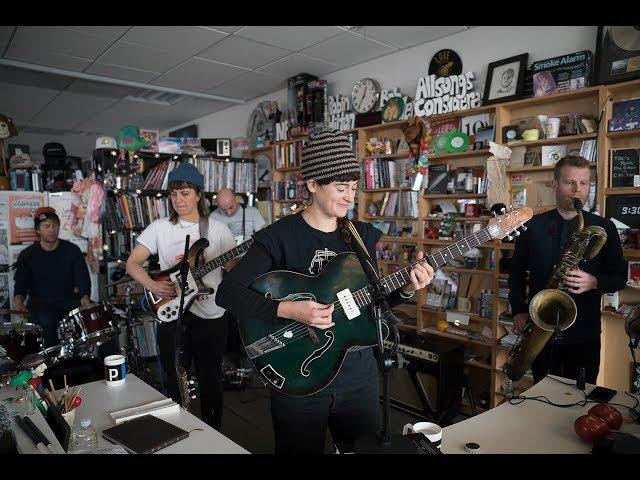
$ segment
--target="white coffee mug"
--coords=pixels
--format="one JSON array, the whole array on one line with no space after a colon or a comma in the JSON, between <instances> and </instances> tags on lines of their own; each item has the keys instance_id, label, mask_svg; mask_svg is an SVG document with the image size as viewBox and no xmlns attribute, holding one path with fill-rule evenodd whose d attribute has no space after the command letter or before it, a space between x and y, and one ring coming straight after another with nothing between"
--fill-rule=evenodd
<instances>
[{"instance_id":1,"label":"white coffee mug","mask_svg":"<svg viewBox=\"0 0 640 480\"><path fill-rule=\"evenodd\" d=\"M443 432L441 427L435 423L427 422L419 422L412 425L407 423L403 428L403 436L410 432L413 433L421 433L426 436L429 441L434 444L437 448L441 448L441 444Z\"/></svg>"},{"instance_id":2,"label":"white coffee mug","mask_svg":"<svg viewBox=\"0 0 640 480\"><path fill-rule=\"evenodd\" d=\"M111 355L104 358L105 378L105 382L107 386L117 386L125 383L126 377L126 368L125 357L122 355Z\"/></svg>"}]
</instances>

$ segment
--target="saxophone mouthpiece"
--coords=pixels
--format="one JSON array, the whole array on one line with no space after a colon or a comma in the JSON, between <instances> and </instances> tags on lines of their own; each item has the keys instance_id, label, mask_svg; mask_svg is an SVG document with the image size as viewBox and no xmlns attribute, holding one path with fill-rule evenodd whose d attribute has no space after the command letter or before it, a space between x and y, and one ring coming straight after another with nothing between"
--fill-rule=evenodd
<instances>
[{"instance_id":1,"label":"saxophone mouthpiece","mask_svg":"<svg viewBox=\"0 0 640 480\"><path fill-rule=\"evenodd\" d=\"M574 198L573 200L574 208L578 212L582 210L584 205L583 205L582 201L578 198Z\"/></svg>"}]
</instances>

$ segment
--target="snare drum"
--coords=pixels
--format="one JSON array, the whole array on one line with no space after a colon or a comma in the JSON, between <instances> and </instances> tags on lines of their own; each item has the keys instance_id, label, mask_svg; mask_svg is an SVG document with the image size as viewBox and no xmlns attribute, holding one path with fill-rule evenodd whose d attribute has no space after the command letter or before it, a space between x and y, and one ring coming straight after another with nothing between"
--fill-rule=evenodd
<instances>
[{"instance_id":1,"label":"snare drum","mask_svg":"<svg viewBox=\"0 0 640 480\"><path fill-rule=\"evenodd\" d=\"M7 356L17 363L20 363L27 354L34 354L39 352L42 347L42 328L38 325L30 323L0 323L0 345L6 350Z\"/></svg>"},{"instance_id":2,"label":"snare drum","mask_svg":"<svg viewBox=\"0 0 640 480\"><path fill-rule=\"evenodd\" d=\"M42 353L44 354L46 364L49 366L56 364L60 361L64 359L68 358L72 356L72 348L68 345L63 344L50 347L44 349Z\"/></svg>"},{"instance_id":3,"label":"snare drum","mask_svg":"<svg viewBox=\"0 0 640 480\"><path fill-rule=\"evenodd\" d=\"M118 333L119 331L117 324L112 317L112 310L110 305L101 303L94 303L77 308L69 312L66 317L62 320L59 330L60 342L70 341L74 348L79 347L88 347L100 345Z\"/></svg>"}]
</instances>

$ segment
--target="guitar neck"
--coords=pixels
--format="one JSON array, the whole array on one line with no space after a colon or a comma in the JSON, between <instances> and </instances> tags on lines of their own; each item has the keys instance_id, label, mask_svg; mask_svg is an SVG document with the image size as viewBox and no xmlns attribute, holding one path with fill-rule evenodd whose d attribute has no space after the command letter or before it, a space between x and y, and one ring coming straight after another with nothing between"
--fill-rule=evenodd
<instances>
[{"instance_id":1,"label":"guitar neck","mask_svg":"<svg viewBox=\"0 0 640 480\"><path fill-rule=\"evenodd\" d=\"M448 246L437 250L421 260L412 262L410 265L380 279L380 283L387 294L391 293L411 281L410 276L410 272L414 265L421 263L427 263L432 266L434 270L444 265L453 258L464 254L492 239L488 229L485 228ZM353 295L359 307L363 307L373 303L372 289L371 285L356 291Z\"/></svg>"},{"instance_id":2,"label":"guitar neck","mask_svg":"<svg viewBox=\"0 0 640 480\"><path fill-rule=\"evenodd\" d=\"M230 260L234 259L245 252L250 248L254 241L253 239L250 239L245 242L219 256L199 267L193 269L192 274L195 279L201 278Z\"/></svg>"}]
</instances>

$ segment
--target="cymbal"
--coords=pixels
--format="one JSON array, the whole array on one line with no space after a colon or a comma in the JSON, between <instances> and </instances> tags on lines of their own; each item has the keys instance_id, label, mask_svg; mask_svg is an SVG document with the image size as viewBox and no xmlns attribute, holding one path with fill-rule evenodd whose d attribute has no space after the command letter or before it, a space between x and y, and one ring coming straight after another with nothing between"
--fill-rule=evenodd
<instances>
[{"instance_id":1,"label":"cymbal","mask_svg":"<svg viewBox=\"0 0 640 480\"><path fill-rule=\"evenodd\" d=\"M129 274L126 274L118 280L114 282L105 285L104 288L124 283L135 281Z\"/></svg>"},{"instance_id":2,"label":"cymbal","mask_svg":"<svg viewBox=\"0 0 640 480\"><path fill-rule=\"evenodd\" d=\"M27 311L23 311L8 309L0 309L0 315L15 315L28 316L31 314Z\"/></svg>"}]
</instances>

